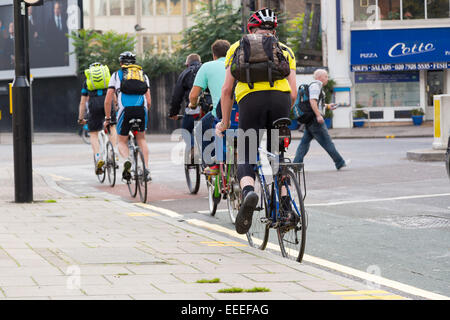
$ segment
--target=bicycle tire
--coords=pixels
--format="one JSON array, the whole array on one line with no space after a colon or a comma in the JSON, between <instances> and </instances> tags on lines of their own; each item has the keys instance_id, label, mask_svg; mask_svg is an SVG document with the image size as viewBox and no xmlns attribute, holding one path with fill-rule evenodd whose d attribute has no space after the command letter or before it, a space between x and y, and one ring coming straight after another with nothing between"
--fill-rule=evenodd
<instances>
[{"instance_id":1,"label":"bicycle tire","mask_svg":"<svg viewBox=\"0 0 450 320\"><path fill-rule=\"evenodd\" d=\"M246 235L250 246L261 250L265 249L267 245L269 234L269 228L270 214L264 186L259 176L258 172L256 172L255 188L255 192L257 193L259 198L257 207L253 214L252 219L252 223L249 230Z\"/></svg>"},{"instance_id":2,"label":"bicycle tire","mask_svg":"<svg viewBox=\"0 0 450 320\"><path fill-rule=\"evenodd\" d=\"M130 180L128 180L126 181L130 194L133 198L136 197L137 193L138 183L136 179L136 170L137 154L133 146L132 152L133 156L132 158L133 162L130 170L131 176Z\"/></svg>"},{"instance_id":3,"label":"bicycle tire","mask_svg":"<svg viewBox=\"0 0 450 320\"><path fill-rule=\"evenodd\" d=\"M145 174L146 169L144 157L142 151L138 148L136 152L135 150L136 164L136 181L138 192L139 192L140 200L142 203L146 203L147 199L147 195L148 189L147 182Z\"/></svg>"},{"instance_id":4,"label":"bicycle tire","mask_svg":"<svg viewBox=\"0 0 450 320\"><path fill-rule=\"evenodd\" d=\"M85 129L82 126L80 134L83 142L87 144L91 144L90 140L90 136L89 131Z\"/></svg>"},{"instance_id":5,"label":"bicycle tire","mask_svg":"<svg viewBox=\"0 0 450 320\"><path fill-rule=\"evenodd\" d=\"M211 216L215 216L217 210L218 204L220 201L220 196L217 201L217 199L214 194L215 194L215 181L216 181L215 177L208 177L207 182L208 198L209 208L209 212Z\"/></svg>"},{"instance_id":6,"label":"bicycle tire","mask_svg":"<svg viewBox=\"0 0 450 320\"><path fill-rule=\"evenodd\" d=\"M104 164L103 170L101 174L96 174L97 177L100 183L104 183L104 182L106 178L106 173L105 166ZM94 167L96 170L97 163L95 158L95 154L94 156Z\"/></svg>"},{"instance_id":7,"label":"bicycle tire","mask_svg":"<svg viewBox=\"0 0 450 320\"><path fill-rule=\"evenodd\" d=\"M229 176L229 180L227 186L227 205L228 211L232 224L235 224L237 214L239 210L241 202L241 190L239 182L237 178L237 164L228 165L229 171L230 169Z\"/></svg>"},{"instance_id":8,"label":"bicycle tire","mask_svg":"<svg viewBox=\"0 0 450 320\"><path fill-rule=\"evenodd\" d=\"M200 176L200 165L198 164L193 163L194 158L191 154L192 150L192 148L189 153L188 161L191 163L185 164L185 175L188 188L190 193L193 194L197 194L199 190L201 177Z\"/></svg>"},{"instance_id":9,"label":"bicycle tire","mask_svg":"<svg viewBox=\"0 0 450 320\"><path fill-rule=\"evenodd\" d=\"M291 170L287 170L286 176L290 178L291 186L285 185L289 190L293 211L299 215L298 222L293 226L279 226L277 229L277 235L281 252L283 257L300 262L302 261L306 243L306 213L301 190L295 175Z\"/></svg>"},{"instance_id":10,"label":"bicycle tire","mask_svg":"<svg viewBox=\"0 0 450 320\"><path fill-rule=\"evenodd\" d=\"M106 170L110 186L113 187L115 186L116 178L116 167L115 154L114 149L112 144L109 140L106 147Z\"/></svg>"},{"instance_id":11,"label":"bicycle tire","mask_svg":"<svg viewBox=\"0 0 450 320\"><path fill-rule=\"evenodd\" d=\"M447 174L450 180L450 136L448 140L448 145L446 154L445 159L445 163Z\"/></svg>"}]
</instances>

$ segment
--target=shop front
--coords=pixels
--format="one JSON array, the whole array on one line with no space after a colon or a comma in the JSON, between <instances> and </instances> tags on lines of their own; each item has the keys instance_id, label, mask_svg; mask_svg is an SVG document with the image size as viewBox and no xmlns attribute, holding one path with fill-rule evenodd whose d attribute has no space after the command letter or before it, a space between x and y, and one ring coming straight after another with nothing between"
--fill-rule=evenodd
<instances>
[{"instance_id":1,"label":"shop front","mask_svg":"<svg viewBox=\"0 0 450 320\"><path fill-rule=\"evenodd\" d=\"M357 107L369 108L371 121L411 121L411 110L420 108L426 113L426 119L431 120L433 115L433 95L447 93L450 64L450 28L438 28L423 28L360 30L351 30L351 43L350 66L353 79L352 104Z\"/></svg>"}]
</instances>

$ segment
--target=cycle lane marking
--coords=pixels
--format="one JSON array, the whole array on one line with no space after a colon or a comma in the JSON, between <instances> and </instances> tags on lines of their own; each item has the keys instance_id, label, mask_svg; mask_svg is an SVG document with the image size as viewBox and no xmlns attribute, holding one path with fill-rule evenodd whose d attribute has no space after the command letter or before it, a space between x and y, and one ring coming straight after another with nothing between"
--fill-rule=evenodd
<instances>
[{"instance_id":1,"label":"cycle lane marking","mask_svg":"<svg viewBox=\"0 0 450 320\"><path fill-rule=\"evenodd\" d=\"M377 284L398 290L405 293L433 300L450 300L450 297L442 295L408 285L376 275L365 272L329 261L324 259L304 254L303 259L305 261L318 265L346 274ZM197 219L188 219L184 222L200 227L223 233L236 238L246 241L248 241L246 235L237 234L235 230L232 230L225 227ZM142 207L151 209L154 211L176 218L182 218L183 216L171 210L146 204L134 204ZM269 242L266 247L275 250L279 250L279 246ZM256 241L259 239L255 239L256 245L262 241Z\"/></svg>"},{"instance_id":2,"label":"cycle lane marking","mask_svg":"<svg viewBox=\"0 0 450 320\"><path fill-rule=\"evenodd\" d=\"M312 207L329 206L344 205L348 204L367 203L371 202L392 201L403 200L418 199L429 198L450 196L450 193L445 193L443 194L437 194L419 195L405 196L386 198L371 199L357 200L340 201L327 203L321 203L309 204L305 203L306 208L307 207Z\"/></svg>"}]
</instances>

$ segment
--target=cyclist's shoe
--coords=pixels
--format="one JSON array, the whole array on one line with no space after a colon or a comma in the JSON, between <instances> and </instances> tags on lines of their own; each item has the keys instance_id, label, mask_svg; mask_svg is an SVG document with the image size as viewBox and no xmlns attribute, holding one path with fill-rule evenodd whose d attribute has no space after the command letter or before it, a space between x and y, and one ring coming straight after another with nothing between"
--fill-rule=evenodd
<instances>
[{"instance_id":1,"label":"cyclist's shoe","mask_svg":"<svg viewBox=\"0 0 450 320\"><path fill-rule=\"evenodd\" d=\"M204 169L203 173L207 175L217 175L219 172L219 165L212 165L214 166L209 166Z\"/></svg>"},{"instance_id":2,"label":"cyclist's shoe","mask_svg":"<svg viewBox=\"0 0 450 320\"><path fill-rule=\"evenodd\" d=\"M145 170L145 179L147 182L152 181L150 170L146 169Z\"/></svg>"},{"instance_id":3,"label":"cyclist's shoe","mask_svg":"<svg viewBox=\"0 0 450 320\"><path fill-rule=\"evenodd\" d=\"M100 175L103 174L104 170L103 172L103 167L105 163L105 161L101 159L97 161L95 171L96 175Z\"/></svg>"},{"instance_id":4,"label":"cyclist's shoe","mask_svg":"<svg viewBox=\"0 0 450 320\"><path fill-rule=\"evenodd\" d=\"M122 178L123 179L127 181L131 180L131 172L130 170L132 165L130 160L126 160L124 163L123 167Z\"/></svg>"},{"instance_id":5,"label":"cyclist's shoe","mask_svg":"<svg viewBox=\"0 0 450 320\"><path fill-rule=\"evenodd\" d=\"M251 226L253 213L257 205L258 201L258 195L253 191L249 191L243 200L236 217L235 226L237 233L242 234L247 233Z\"/></svg>"}]
</instances>

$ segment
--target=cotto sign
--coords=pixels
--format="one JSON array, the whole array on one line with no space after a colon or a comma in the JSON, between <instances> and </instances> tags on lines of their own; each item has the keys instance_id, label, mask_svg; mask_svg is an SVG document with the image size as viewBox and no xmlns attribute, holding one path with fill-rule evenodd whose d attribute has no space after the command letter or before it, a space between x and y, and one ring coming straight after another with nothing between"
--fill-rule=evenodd
<instances>
[{"instance_id":1,"label":"cotto sign","mask_svg":"<svg viewBox=\"0 0 450 320\"><path fill-rule=\"evenodd\" d=\"M351 31L351 65L373 65L419 63L450 62L450 28L424 28L420 29L388 29L366 30L355 30Z\"/></svg>"}]
</instances>

